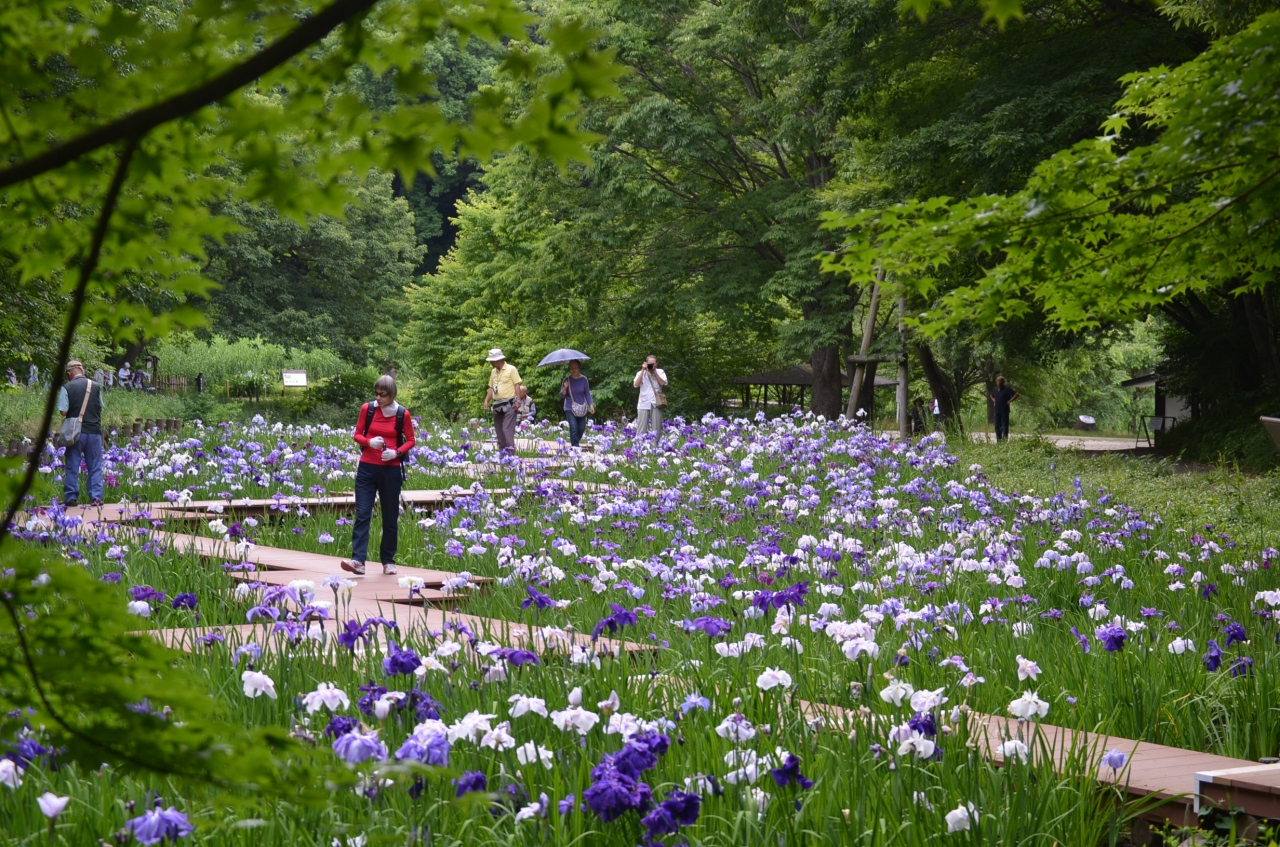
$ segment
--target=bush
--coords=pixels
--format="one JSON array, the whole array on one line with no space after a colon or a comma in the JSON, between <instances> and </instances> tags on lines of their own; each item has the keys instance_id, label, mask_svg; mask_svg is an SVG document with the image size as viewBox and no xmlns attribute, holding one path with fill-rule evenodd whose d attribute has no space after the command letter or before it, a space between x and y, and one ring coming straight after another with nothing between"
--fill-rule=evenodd
<instances>
[{"instance_id":1,"label":"bush","mask_svg":"<svg viewBox=\"0 0 1280 847\"><path fill-rule=\"evenodd\" d=\"M1160 447L1174 451L1186 460L1230 464L1246 472L1261 473L1280 468L1280 455L1259 422L1259 416L1278 416L1280 407L1273 392L1264 390L1234 396L1222 401L1197 420L1182 422L1160 437Z\"/></svg>"},{"instance_id":2,"label":"bush","mask_svg":"<svg viewBox=\"0 0 1280 847\"><path fill-rule=\"evenodd\" d=\"M104 399L103 420L104 430L132 423L138 419L157 419L178 418L190 421L185 398L178 395L160 395L114 389L107 392ZM7 440L14 438L33 438L37 435L47 395L42 391L25 390L0 392L0 439L5 442L2 446L7 447ZM55 415L55 425L59 418Z\"/></svg>"},{"instance_id":3,"label":"bush","mask_svg":"<svg viewBox=\"0 0 1280 847\"><path fill-rule=\"evenodd\" d=\"M282 371L288 369L305 370L311 383L351 370L352 366L330 351L324 349L307 351L287 348L259 338L230 340L216 334L207 341L198 339L188 333L178 333L157 344L154 351L159 358L161 372L165 374L185 375L192 384L198 374L203 373L209 388L221 392L231 383L233 396L262 395L265 389L280 384Z\"/></svg>"},{"instance_id":4,"label":"bush","mask_svg":"<svg viewBox=\"0 0 1280 847\"><path fill-rule=\"evenodd\" d=\"M370 367L347 371L319 381L314 385L311 392L317 399L321 403L341 408L354 407L373 398L373 384L379 377L378 371Z\"/></svg>"}]
</instances>

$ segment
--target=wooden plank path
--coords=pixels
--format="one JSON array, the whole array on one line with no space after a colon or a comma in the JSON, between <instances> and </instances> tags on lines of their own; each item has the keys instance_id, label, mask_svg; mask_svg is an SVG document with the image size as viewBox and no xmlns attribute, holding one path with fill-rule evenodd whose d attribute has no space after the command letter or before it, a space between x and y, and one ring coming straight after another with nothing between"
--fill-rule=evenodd
<instances>
[{"instance_id":1,"label":"wooden plank path","mask_svg":"<svg viewBox=\"0 0 1280 847\"><path fill-rule=\"evenodd\" d=\"M1133 800L1146 800L1149 804L1142 816L1146 821L1169 822L1179 826L1195 826L1197 817L1217 808L1242 811L1251 817L1280 819L1280 764L1266 764L1037 722L1024 722L1001 716L969 712L969 742L999 766L1006 762L1000 746L1014 738L1028 745L1031 755L1038 759L1048 755L1058 771L1084 765L1094 770L1099 783L1115 783ZM876 729L887 731L890 723L884 716L864 717L854 710L828 704L800 701L802 714L844 730L877 724ZM1126 756L1126 765L1117 772L1101 764L1102 755L1116 749Z\"/></svg>"}]
</instances>

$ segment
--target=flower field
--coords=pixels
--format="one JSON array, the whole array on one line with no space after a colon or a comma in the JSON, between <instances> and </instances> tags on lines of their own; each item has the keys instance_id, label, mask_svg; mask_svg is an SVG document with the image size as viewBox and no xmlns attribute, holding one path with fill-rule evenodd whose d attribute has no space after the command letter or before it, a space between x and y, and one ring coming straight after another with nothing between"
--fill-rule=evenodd
<instances>
[{"instance_id":1,"label":"flower field","mask_svg":"<svg viewBox=\"0 0 1280 847\"><path fill-rule=\"evenodd\" d=\"M1001 491L933 436L906 446L860 429L798 415L776 419L675 421L660 442L637 442L607 425L587 436L596 452L497 461L480 442L446 429L425 429L405 489L457 488L443 509L407 509L400 522L401 579L382 577L409 601L417 589L411 567L452 573L443 590L461 604L427 627L421 606L387 602L377 615L351 614L352 577L284 583L257 578L242 557L252 544L336 557L350 552L351 512L316 500L350 492L356 455L347 432L266 425L201 427L167 439L145 437L107 451L108 502L224 503L179 524L149 513L125 527L85 522L52 506L28 514L22 536L95 575L144 629L198 627L195 649L177 660L204 683L226 721L292 736L284 754L317 760L330 776L304 787L324 800L218 789L188 780L87 770L58 760L57 739L36 725L7 740L0 766L0 828L12 843L285 845L486 844L1096 844L1117 843L1133 810L1099 773L1124 774L1124 755L1081 749L1056 769L1040 749L1039 722L1248 759L1280 750L1275 551L1266 539L1239 540L1210 526L1178 526L1067 479L1064 491ZM969 712L1011 716L1013 729L996 756L973 739ZM227 559L212 562L166 544L168 530L226 539ZM250 497L274 500L262 516L239 517L233 504ZM531 636L467 624L476 618L513 625ZM182 721L182 712L149 703L158 720ZM633 644L631 651L602 650L605 637ZM56 480L61 464L50 454L44 476Z\"/></svg>"}]
</instances>

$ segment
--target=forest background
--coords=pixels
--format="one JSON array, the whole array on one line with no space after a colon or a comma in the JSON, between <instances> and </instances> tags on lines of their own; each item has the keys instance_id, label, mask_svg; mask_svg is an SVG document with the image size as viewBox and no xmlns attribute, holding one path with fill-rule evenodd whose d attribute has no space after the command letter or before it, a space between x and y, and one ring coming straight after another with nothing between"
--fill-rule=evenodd
<instances>
[{"instance_id":1,"label":"forest background","mask_svg":"<svg viewBox=\"0 0 1280 847\"><path fill-rule=\"evenodd\" d=\"M609 416L633 414L632 375L644 354L658 355L669 375L675 412L725 411L742 393L733 378L805 362L816 376L807 407L830 418L848 410L840 385L872 312L872 357L900 354L898 299L903 298L912 397L938 398L942 421L982 428L993 378L1003 373L1021 394L1014 425L1025 430L1067 429L1083 413L1111 432L1128 432L1152 407L1152 397L1119 387L1129 377L1158 370L1167 391L1190 398L1196 418L1173 443L1195 458L1225 458L1259 470L1275 462L1255 417L1280 411L1280 338L1269 204L1277 146L1255 136L1262 155L1243 166L1248 182L1214 195L1203 174L1240 171L1241 148L1224 144L1198 172L1169 169L1155 190L1129 194L1113 163L1161 150L1176 124L1176 99L1232 85L1229 46L1276 33L1276 2L1053 0L1015 4L975 0L942 5L894 0L544 0L527 6L544 24L587 23L626 70L616 95L583 103L579 125L596 136L588 161L554 162L526 145L487 159L422 151L340 178L343 214L282 208L274 193L226 192L209 206L224 224L220 238L208 238L198 273L209 285L179 294L137 278L113 293L117 304L138 304L127 332L79 332L73 352L93 369L158 357L161 373L207 378L207 396L166 399L181 416L252 415L278 387L281 367L307 368L314 390L269 401L280 416L346 422L376 373L395 367L413 411L456 420L480 414L489 347L502 347L548 415L556 413L559 370L532 368L545 352L563 346L586 349L596 405ZM57 354L63 303L59 279L23 277L13 256L0 255L0 366L47 371ZM502 46L445 33L422 46L421 66L436 78L438 110L451 120L466 121L478 95L498 87L519 98L521 83L502 75ZM372 117L404 109L396 74L360 65L331 83L330 96L354 97ZM1150 230L1166 218L1181 226L1160 254L1126 263L1106 254L1124 245L1165 243ZM30 427L35 407L10 393L0 412L5 435ZM145 316L183 306L199 312L190 329L167 334ZM331 189L333 175L310 170L299 152L289 178ZM245 185L255 177L230 160L216 168L218 179ZM1275 109L1275 82L1268 88L1235 110ZM1014 229L1031 218L1062 224L1058 231ZM1213 205L1212 226L1192 217L1200 201ZM1158 83L1172 69L1187 69L1179 85ZM1101 155L1113 170L1100 177L1088 165ZM878 416L892 415L892 397L881 393ZM1042 297L1033 286L1057 283L1055 297Z\"/></svg>"}]
</instances>

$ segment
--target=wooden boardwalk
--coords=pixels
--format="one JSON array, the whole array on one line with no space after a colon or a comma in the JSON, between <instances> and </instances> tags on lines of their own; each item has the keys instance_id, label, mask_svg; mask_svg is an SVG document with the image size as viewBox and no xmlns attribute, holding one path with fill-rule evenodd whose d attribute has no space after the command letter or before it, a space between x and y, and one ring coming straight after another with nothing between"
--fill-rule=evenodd
<instances>
[{"instance_id":1,"label":"wooden boardwalk","mask_svg":"<svg viewBox=\"0 0 1280 847\"><path fill-rule=\"evenodd\" d=\"M1261 764L1250 761L1037 722L1023 722L1007 717L969 712L969 742L998 765L1006 763L1000 747L1011 738L1023 741L1037 761L1049 757L1058 771L1086 768L1094 772L1099 783L1116 783L1131 799L1148 803L1141 818L1151 822L1169 822L1178 826L1195 826L1198 817L1214 809L1239 810L1252 817L1280 819L1280 764ZM801 712L811 719L821 719L825 725L847 731L864 727L872 720L876 731L888 731L889 723L882 715L867 719L853 710L827 704L800 701ZM1124 754L1127 762L1118 772L1100 763L1103 756L1114 749Z\"/></svg>"}]
</instances>

